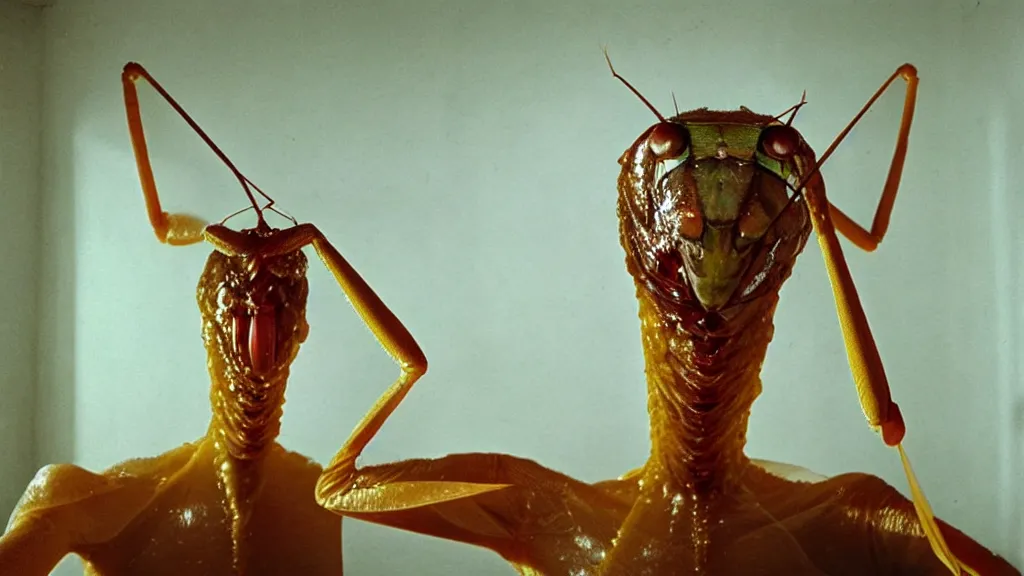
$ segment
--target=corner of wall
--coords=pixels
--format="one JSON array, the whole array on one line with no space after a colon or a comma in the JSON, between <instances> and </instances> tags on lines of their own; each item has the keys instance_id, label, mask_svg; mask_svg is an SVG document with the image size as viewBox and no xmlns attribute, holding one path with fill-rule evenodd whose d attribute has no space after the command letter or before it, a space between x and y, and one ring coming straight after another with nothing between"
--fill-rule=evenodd
<instances>
[{"instance_id":1,"label":"corner of wall","mask_svg":"<svg viewBox=\"0 0 1024 576\"><path fill-rule=\"evenodd\" d=\"M4 368L0 376L0 446L4 464L0 469L0 514L11 511L34 472L34 425L36 378L37 310L39 259L36 248L39 244L40 188L40 139L41 115L40 92L42 77L42 14L40 8L13 2L0 2L0 60L4 72L0 77L0 125L4 125L4 139L0 143L0 213L4 214L5 224L0 229L0 245L8 248L0 253L0 264L5 272L0 277L0 290L5 296L0 305L0 363Z\"/></svg>"}]
</instances>

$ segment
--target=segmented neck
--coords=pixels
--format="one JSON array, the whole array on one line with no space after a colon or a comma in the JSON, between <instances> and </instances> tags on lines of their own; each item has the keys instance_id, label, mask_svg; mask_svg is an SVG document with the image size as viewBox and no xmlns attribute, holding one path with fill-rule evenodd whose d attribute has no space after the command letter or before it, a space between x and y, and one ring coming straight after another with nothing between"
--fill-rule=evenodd
<instances>
[{"instance_id":1,"label":"segmented neck","mask_svg":"<svg viewBox=\"0 0 1024 576\"><path fill-rule=\"evenodd\" d=\"M738 483L747 462L743 452L750 408L762 389L759 374L773 330L771 318L775 302L770 302L765 311L748 318L746 326L731 336L712 343L685 331L672 316L661 311L643 288L638 289L648 387L648 400L652 445L652 459L666 470L674 487L690 494L715 492Z\"/></svg>"},{"instance_id":2,"label":"segmented neck","mask_svg":"<svg viewBox=\"0 0 1024 576\"><path fill-rule=\"evenodd\" d=\"M210 394L213 411L213 419L211 426L217 441L232 458L239 460L252 460L260 458L275 441L280 431L280 422L283 410L286 375L262 382L257 382L236 374L216 373L211 365L212 385Z\"/></svg>"},{"instance_id":3,"label":"segmented neck","mask_svg":"<svg viewBox=\"0 0 1024 576\"><path fill-rule=\"evenodd\" d=\"M230 518L234 572L240 575L246 572L247 545L246 528L263 485L263 471L264 457L273 446L280 429L280 420L282 415L287 368L273 380L253 381L225 367L218 357L210 357L210 369L212 384L210 393L213 415L208 436L213 442L215 468L226 512Z\"/></svg>"}]
</instances>

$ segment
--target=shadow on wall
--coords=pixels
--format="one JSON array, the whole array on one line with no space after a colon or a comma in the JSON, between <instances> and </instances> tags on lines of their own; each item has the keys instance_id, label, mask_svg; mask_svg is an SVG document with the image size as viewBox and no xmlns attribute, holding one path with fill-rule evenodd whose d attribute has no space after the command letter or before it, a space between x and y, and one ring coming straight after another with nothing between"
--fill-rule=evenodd
<instances>
[{"instance_id":1,"label":"shadow on wall","mask_svg":"<svg viewBox=\"0 0 1024 576\"><path fill-rule=\"evenodd\" d=\"M36 375L34 464L36 468L49 464L76 461L75 445L76 273L76 221L77 203L74 192L75 170L75 143L72 137L79 118L77 100L81 95L68 87L78 82L77 71L63 67L49 56L54 51L48 47L44 50L43 65L48 81L43 85L42 162L40 187L41 219L38 256L40 265L37 298L38 345Z\"/></svg>"},{"instance_id":2,"label":"shadow on wall","mask_svg":"<svg viewBox=\"0 0 1024 576\"><path fill-rule=\"evenodd\" d=\"M0 292L4 296L0 303L0 424L0 510L5 521L34 472L34 394L36 377L37 307L36 297L41 254L35 248L39 242L40 104L42 37L42 16L39 9L12 3L0 3L0 122L4 137L0 142L0 212L5 222L0 228Z\"/></svg>"},{"instance_id":3,"label":"shadow on wall","mask_svg":"<svg viewBox=\"0 0 1024 576\"><path fill-rule=\"evenodd\" d=\"M20 241L19 246L36 246L32 257L36 264L32 286L34 298L30 305L34 339L32 351L24 361L32 367L35 391L23 411L31 416L26 432L33 440L24 478L17 485L1 486L15 492L15 501L0 501L4 513L10 512L36 470L47 464L75 462L76 457L75 442L76 276L76 203L73 185L75 177L75 144L72 136L79 116L76 91L67 89L76 82L77 71L60 65L51 57L52 47L44 47L44 8L29 6L12 6L33 14L39 24L35 30L37 56L16 61L32 68L36 74L46 71L47 82L39 81L41 98L35 96L34 101L41 104L33 135L37 144L31 148L36 155L35 214L30 223L36 233L30 242ZM82 566L78 557L68 556L53 573L58 574L81 574ZM29 302L15 302L23 306Z\"/></svg>"}]
</instances>

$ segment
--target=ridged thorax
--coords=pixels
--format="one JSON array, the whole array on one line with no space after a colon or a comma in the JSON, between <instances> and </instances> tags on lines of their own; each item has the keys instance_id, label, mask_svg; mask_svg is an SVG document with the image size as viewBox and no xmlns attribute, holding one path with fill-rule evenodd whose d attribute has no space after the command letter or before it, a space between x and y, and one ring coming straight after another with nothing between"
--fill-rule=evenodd
<instances>
[{"instance_id":1,"label":"ridged thorax","mask_svg":"<svg viewBox=\"0 0 1024 576\"><path fill-rule=\"evenodd\" d=\"M648 386L648 406L651 422L652 456L671 474L671 484L692 493L706 493L731 487L740 477L746 460L743 454L749 411L761 388L759 373L773 330L770 309L759 314L734 337L715 343L689 332L658 308L657 304L639 288L641 327ZM716 347L713 355L707 352L709 346Z\"/></svg>"},{"instance_id":2,"label":"ridged thorax","mask_svg":"<svg viewBox=\"0 0 1024 576\"><path fill-rule=\"evenodd\" d=\"M749 409L760 391L759 373L773 331L772 318L780 289L810 233L811 224L803 201L790 202L799 164L810 152L796 131L772 118L747 111L715 112L702 109L678 115L647 130L620 158L619 205L620 232L628 270L636 282L647 373L653 459L666 469L677 487L696 493L714 492L736 482L746 460L743 453ZM798 160L784 153L790 150L805 156Z\"/></svg>"}]
</instances>

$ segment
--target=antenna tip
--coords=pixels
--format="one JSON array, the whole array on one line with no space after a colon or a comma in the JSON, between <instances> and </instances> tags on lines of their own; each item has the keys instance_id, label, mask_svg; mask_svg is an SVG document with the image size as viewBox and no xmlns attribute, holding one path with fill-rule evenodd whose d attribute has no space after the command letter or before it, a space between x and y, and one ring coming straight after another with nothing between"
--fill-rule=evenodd
<instances>
[{"instance_id":1,"label":"antenna tip","mask_svg":"<svg viewBox=\"0 0 1024 576\"><path fill-rule=\"evenodd\" d=\"M614 77L617 77L617 74L615 70L611 61L609 53L607 47L602 47L603 54L609 69Z\"/></svg>"}]
</instances>

